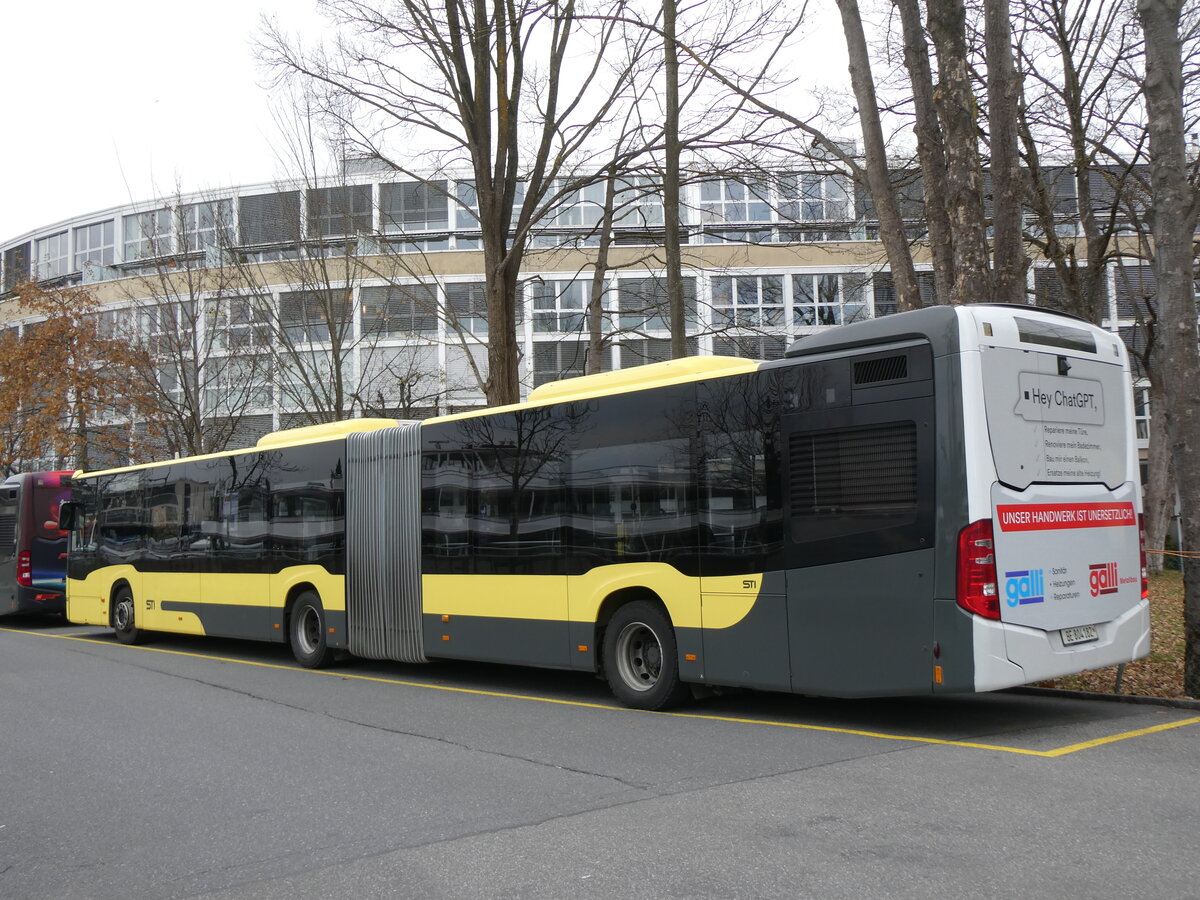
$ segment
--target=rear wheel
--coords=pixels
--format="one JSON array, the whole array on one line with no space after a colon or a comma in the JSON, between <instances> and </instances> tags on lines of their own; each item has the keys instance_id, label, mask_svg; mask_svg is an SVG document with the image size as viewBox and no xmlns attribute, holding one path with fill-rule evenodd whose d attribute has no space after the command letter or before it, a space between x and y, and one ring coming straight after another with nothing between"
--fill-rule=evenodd
<instances>
[{"instance_id":1,"label":"rear wheel","mask_svg":"<svg viewBox=\"0 0 1200 900\"><path fill-rule=\"evenodd\" d=\"M295 600L289 620L289 637L294 656L301 665L308 668L319 668L327 666L333 661L334 653L327 643L327 629L322 605L319 596L313 591L305 591Z\"/></svg>"},{"instance_id":2,"label":"rear wheel","mask_svg":"<svg viewBox=\"0 0 1200 900\"><path fill-rule=\"evenodd\" d=\"M646 601L635 601L622 606L613 617L605 631L603 654L606 678L615 696L629 707L651 710L663 709L681 702L688 694L688 687L679 680L677 648L674 632L669 619L659 607Z\"/></svg>"},{"instance_id":3,"label":"rear wheel","mask_svg":"<svg viewBox=\"0 0 1200 900\"><path fill-rule=\"evenodd\" d=\"M135 615L134 598L131 590L127 585L117 590L112 609L112 622L116 637L119 642L131 645L141 643L146 639L146 631L135 626Z\"/></svg>"}]
</instances>

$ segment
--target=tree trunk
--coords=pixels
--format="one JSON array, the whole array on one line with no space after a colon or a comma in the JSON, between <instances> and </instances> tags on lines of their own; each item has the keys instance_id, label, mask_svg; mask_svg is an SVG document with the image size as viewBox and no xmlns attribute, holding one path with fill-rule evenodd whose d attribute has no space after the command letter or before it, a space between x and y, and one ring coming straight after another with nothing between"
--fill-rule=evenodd
<instances>
[{"instance_id":1,"label":"tree trunk","mask_svg":"<svg viewBox=\"0 0 1200 900\"><path fill-rule=\"evenodd\" d=\"M682 274L680 211L680 199L679 74L678 49L676 42L676 0L663 0L665 79L665 166L663 187L666 269L666 279L671 339L671 358L676 359L687 356L686 328Z\"/></svg>"},{"instance_id":2,"label":"tree trunk","mask_svg":"<svg viewBox=\"0 0 1200 900\"><path fill-rule=\"evenodd\" d=\"M1026 302L1026 272L1028 265L1022 233L1024 182L1017 149L1017 112L1020 87L1013 62L1011 25L1008 0L984 0L987 66L988 117L990 135L993 225L995 301L1018 304Z\"/></svg>"},{"instance_id":3,"label":"tree trunk","mask_svg":"<svg viewBox=\"0 0 1200 900\"><path fill-rule=\"evenodd\" d=\"M862 128L868 185L879 221L880 237L888 258L900 310L920 309L921 303L911 251L897 201L891 185L885 144L869 57L857 0L838 0L849 57L849 68Z\"/></svg>"},{"instance_id":4,"label":"tree trunk","mask_svg":"<svg viewBox=\"0 0 1200 900\"><path fill-rule=\"evenodd\" d=\"M595 374L602 371L602 354L605 348L603 337L603 301L615 213L617 172L619 168L615 162L609 167L605 183L605 198L600 227L599 241L587 309L588 343L585 374Z\"/></svg>"},{"instance_id":5,"label":"tree trunk","mask_svg":"<svg viewBox=\"0 0 1200 900\"><path fill-rule=\"evenodd\" d=\"M1194 296L1192 244L1196 221L1196 209L1188 181L1183 114L1183 83L1179 23L1183 0L1138 0L1137 9L1145 39L1146 69L1144 89L1147 104L1152 194L1152 231L1155 243L1155 269L1162 341L1161 372L1164 394L1172 400L1152 413L1165 416L1174 464L1182 518L1183 542L1186 547L1200 546L1200 356L1197 349L1197 310ZM1200 559L1183 558L1185 598L1184 602L1185 648L1184 692L1200 698Z\"/></svg>"},{"instance_id":6,"label":"tree trunk","mask_svg":"<svg viewBox=\"0 0 1200 900\"><path fill-rule=\"evenodd\" d=\"M904 58L912 89L915 117L914 128L922 174L922 181L929 246L932 259L936 294L939 303L949 303L955 278L953 245L945 192L946 182L945 148L937 116L928 47L917 0L892 0L900 15L904 39Z\"/></svg>"},{"instance_id":7,"label":"tree trunk","mask_svg":"<svg viewBox=\"0 0 1200 900\"><path fill-rule=\"evenodd\" d=\"M965 12L962 0L929 0L927 5L929 30L938 61L939 82L936 94L946 151L946 200L953 240L956 279L951 297L952 303L989 302L993 297L983 199L982 169L979 155L977 111L968 67L965 31Z\"/></svg>"},{"instance_id":8,"label":"tree trunk","mask_svg":"<svg viewBox=\"0 0 1200 900\"><path fill-rule=\"evenodd\" d=\"M1165 426L1167 417L1157 412L1165 407L1168 401L1162 389L1160 378L1152 372L1150 392L1150 414L1149 453L1147 462L1148 476L1144 499L1144 526L1146 545L1151 552L1165 549L1166 537L1175 512L1176 500L1174 477L1169 441ZM1146 555L1148 568L1153 571L1161 571L1164 561L1163 553L1150 552Z\"/></svg>"}]
</instances>

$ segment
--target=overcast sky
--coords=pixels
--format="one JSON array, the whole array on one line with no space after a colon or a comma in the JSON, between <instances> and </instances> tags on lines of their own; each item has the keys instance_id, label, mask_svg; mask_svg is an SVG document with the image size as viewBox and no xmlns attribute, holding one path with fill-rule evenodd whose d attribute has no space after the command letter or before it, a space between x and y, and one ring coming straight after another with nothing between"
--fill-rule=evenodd
<instances>
[{"instance_id":1,"label":"overcast sky","mask_svg":"<svg viewBox=\"0 0 1200 900\"><path fill-rule=\"evenodd\" d=\"M271 181L286 173L272 148L280 143L268 92L251 47L263 13L274 15L287 30L313 33L319 24L314 0L206 0L198 4L179 4L163 0L58 0L50 4L8 2L4 14L5 47L0 56L0 79L6 100L4 137L0 142L0 243L77 215L151 197ZM819 48L834 48L835 71L846 72L836 19L827 20L831 28L805 42L815 50L800 57L814 82L830 74L830 57ZM817 0L816 7L834 4Z\"/></svg>"}]
</instances>

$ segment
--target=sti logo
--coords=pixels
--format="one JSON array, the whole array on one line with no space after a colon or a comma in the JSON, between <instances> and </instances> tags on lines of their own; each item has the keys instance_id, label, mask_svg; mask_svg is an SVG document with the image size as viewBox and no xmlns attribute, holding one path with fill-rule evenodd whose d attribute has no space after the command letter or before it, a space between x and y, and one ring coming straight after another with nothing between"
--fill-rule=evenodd
<instances>
[{"instance_id":1,"label":"sti logo","mask_svg":"<svg viewBox=\"0 0 1200 900\"><path fill-rule=\"evenodd\" d=\"M1090 593L1093 598L1103 594L1117 593L1119 584L1117 562L1109 562L1109 563L1089 565L1089 577Z\"/></svg>"},{"instance_id":2,"label":"sti logo","mask_svg":"<svg viewBox=\"0 0 1200 900\"><path fill-rule=\"evenodd\" d=\"M1005 590L1008 606L1013 607L1020 605L1044 602L1044 575L1042 569L1005 572Z\"/></svg>"}]
</instances>

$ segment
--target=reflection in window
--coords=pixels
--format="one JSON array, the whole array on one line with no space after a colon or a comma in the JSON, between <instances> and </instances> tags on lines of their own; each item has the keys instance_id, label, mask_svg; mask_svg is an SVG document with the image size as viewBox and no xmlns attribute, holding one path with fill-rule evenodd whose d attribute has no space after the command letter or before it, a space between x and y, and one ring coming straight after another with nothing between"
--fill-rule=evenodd
<instances>
[{"instance_id":1,"label":"reflection in window","mask_svg":"<svg viewBox=\"0 0 1200 900\"><path fill-rule=\"evenodd\" d=\"M534 332L582 332L585 327L585 313L591 281L575 280L571 281L534 281L526 286L527 298L532 299Z\"/></svg>"},{"instance_id":2,"label":"reflection in window","mask_svg":"<svg viewBox=\"0 0 1200 900\"><path fill-rule=\"evenodd\" d=\"M172 238L173 216L169 209L159 209L123 217L124 261L129 262L171 254L173 246Z\"/></svg>"},{"instance_id":3,"label":"reflection in window","mask_svg":"<svg viewBox=\"0 0 1200 900\"><path fill-rule=\"evenodd\" d=\"M409 285L394 285L362 288L360 292L362 311L362 330L365 335L396 337L411 335L432 334L437 333L437 307L436 286L432 284L418 283Z\"/></svg>"},{"instance_id":4,"label":"reflection in window","mask_svg":"<svg viewBox=\"0 0 1200 900\"><path fill-rule=\"evenodd\" d=\"M74 270L81 271L88 266L111 266L115 258L114 224L113 219L74 228L75 249Z\"/></svg>"},{"instance_id":5,"label":"reflection in window","mask_svg":"<svg viewBox=\"0 0 1200 900\"><path fill-rule=\"evenodd\" d=\"M53 279L67 274L70 269L69 265L68 232L64 232L37 239L35 243L36 277L41 280Z\"/></svg>"},{"instance_id":6,"label":"reflection in window","mask_svg":"<svg viewBox=\"0 0 1200 900\"><path fill-rule=\"evenodd\" d=\"M866 296L864 278L855 275L819 274L817 275L792 275L793 299L793 324L797 326L828 325L839 325L859 321L870 317L870 309Z\"/></svg>"},{"instance_id":7,"label":"reflection in window","mask_svg":"<svg viewBox=\"0 0 1200 900\"><path fill-rule=\"evenodd\" d=\"M741 275L732 277L715 277L711 280L714 327L775 328L782 327L784 323L783 277Z\"/></svg>"},{"instance_id":8,"label":"reflection in window","mask_svg":"<svg viewBox=\"0 0 1200 900\"><path fill-rule=\"evenodd\" d=\"M487 325L487 307L486 284L482 281L475 282L451 282L445 286L448 311L452 317L452 323L463 332L478 335L486 335L488 330Z\"/></svg>"}]
</instances>

